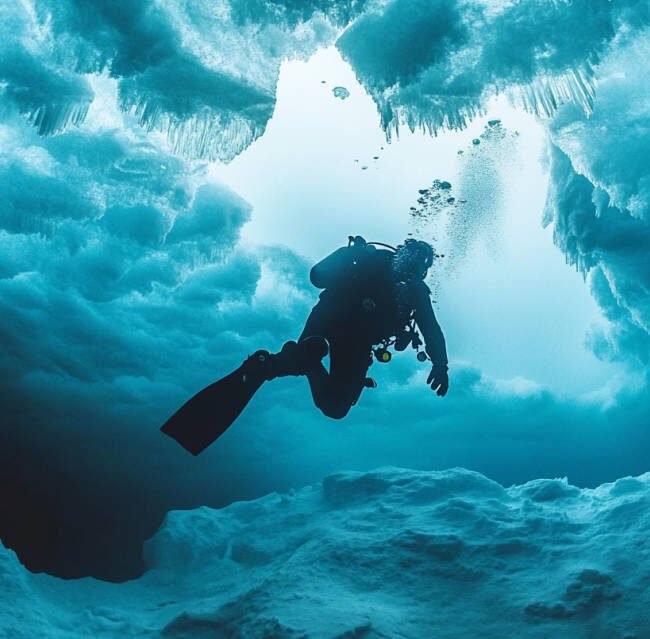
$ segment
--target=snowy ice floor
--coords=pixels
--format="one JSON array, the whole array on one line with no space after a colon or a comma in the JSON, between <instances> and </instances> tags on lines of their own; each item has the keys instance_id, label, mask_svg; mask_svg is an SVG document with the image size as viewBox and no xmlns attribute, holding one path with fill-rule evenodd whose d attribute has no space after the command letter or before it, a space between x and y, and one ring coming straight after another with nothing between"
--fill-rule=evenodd
<instances>
[{"instance_id":1,"label":"snowy ice floor","mask_svg":"<svg viewBox=\"0 0 650 639\"><path fill-rule=\"evenodd\" d=\"M512 637L639 639L650 637L650 565L648 548L650 473L583 491L560 480L538 480L506 489L479 474L462 469L436 472L386 468L369 473L342 473L326 478L322 484L286 494L233 504L226 508L171 512L157 535L144 546L150 570L140 579L117 585L90 579L67 581L26 572L11 551L0 547L0 636L9 638L62 637L152 637L234 639L311 637L332 639Z\"/></svg>"}]
</instances>

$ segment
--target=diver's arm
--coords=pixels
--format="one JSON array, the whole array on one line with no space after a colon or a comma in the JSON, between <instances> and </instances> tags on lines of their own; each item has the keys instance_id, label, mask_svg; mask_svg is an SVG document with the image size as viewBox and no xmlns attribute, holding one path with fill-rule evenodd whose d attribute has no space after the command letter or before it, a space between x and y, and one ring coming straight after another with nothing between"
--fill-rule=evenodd
<instances>
[{"instance_id":1,"label":"diver's arm","mask_svg":"<svg viewBox=\"0 0 650 639\"><path fill-rule=\"evenodd\" d=\"M449 384L447 371L448 367L448 361L444 336L435 316L431 303L428 287L424 285L419 289L415 309L415 320L425 342L425 349L432 362L432 368L426 383L431 385L432 390L436 391L439 396L444 396L447 392Z\"/></svg>"}]
</instances>

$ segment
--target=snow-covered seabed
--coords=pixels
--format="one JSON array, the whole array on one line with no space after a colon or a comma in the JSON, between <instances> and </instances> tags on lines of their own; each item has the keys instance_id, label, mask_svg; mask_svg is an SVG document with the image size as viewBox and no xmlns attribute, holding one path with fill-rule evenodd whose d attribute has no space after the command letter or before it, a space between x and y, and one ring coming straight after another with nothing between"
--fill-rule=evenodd
<instances>
[{"instance_id":1,"label":"snow-covered seabed","mask_svg":"<svg viewBox=\"0 0 650 639\"><path fill-rule=\"evenodd\" d=\"M320 484L283 495L273 494L254 501L235 503L225 508L170 512L158 534L143 549L150 569L140 578L120 585L88 579L66 581L25 571L12 551L0 547L0 636L13 638L64 637L311 638L549 637L639 639L650 636L650 568L647 533L650 523L650 473L583 490L560 480L537 480L507 489L477 473L462 469L425 472L390 467L367 473L346 472L328 477Z\"/></svg>"}]
</instances>

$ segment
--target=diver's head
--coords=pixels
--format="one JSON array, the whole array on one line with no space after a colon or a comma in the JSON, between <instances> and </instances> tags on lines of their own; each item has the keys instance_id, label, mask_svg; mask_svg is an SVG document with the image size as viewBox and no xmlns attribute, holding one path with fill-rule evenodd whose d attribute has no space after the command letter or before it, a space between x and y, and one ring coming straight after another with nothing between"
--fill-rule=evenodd
<instances>
[{"instance_id":1,"label":"diver's head","mask_svg":"<svg viewBox=\"0 0 650 639\"><path fill-rule=\"evenodd\" d=\"M406 281L422 280L426 277L427 273L433 262L434 254L432 246L426 242L412 238L408 238L401 244L397 246L393 261L393 268L398 279Z\"/></svg>"}]
</instances>

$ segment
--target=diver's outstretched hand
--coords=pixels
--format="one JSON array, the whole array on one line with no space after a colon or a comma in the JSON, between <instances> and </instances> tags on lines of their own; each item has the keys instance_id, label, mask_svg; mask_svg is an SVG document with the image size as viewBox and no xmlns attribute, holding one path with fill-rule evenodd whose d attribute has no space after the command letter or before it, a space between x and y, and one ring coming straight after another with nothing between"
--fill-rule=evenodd
<instances>
[{"instance_id":1,"label":"diver's outstretched hand","mask_svg":"<svg viewBox=\"0 0 650 639\"><path fill-rule=\"evenodd\" d=\"M433 366L427 380L427 384L430 385L432 390L436 391L438 396L445 396L448 390L449 386L448 374L446 368L438 368Z\"/></svg>"}]
</instances>

